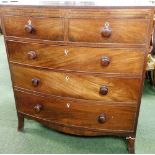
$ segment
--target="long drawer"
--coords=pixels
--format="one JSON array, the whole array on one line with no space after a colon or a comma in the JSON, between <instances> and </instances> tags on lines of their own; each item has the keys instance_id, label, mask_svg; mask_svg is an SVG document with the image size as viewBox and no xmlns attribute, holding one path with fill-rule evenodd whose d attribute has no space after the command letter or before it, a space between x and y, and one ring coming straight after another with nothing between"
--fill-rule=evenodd
<instances>
[{"instance_id":1,"label":"long drawer","mask_svg":"<svg viewBox=\"0 0 155 155\"><path fill-rule=\"evenodd\" d=\"M11 67L12 73L12 77L14 85L15 86L31 90L54 95L59 96L69 97L82 99L93 100L112 102L114 101L123 102L137 102L139 95L141 82L141 78L135 77L136 78L130 77L119 77L107 76L95 74L85 74L75 73L57 72L46 70L42 70L25 67L21 67L20 65L16 65L12 64Z\"/></svg>"},{"instance_id":2,"label":"long drawer","mask_svg":"<svg viewBox=\"0 0 155 155\"><path fill-rule=\"evenodd\" d=\"M64 39L64 19L62 18L53 18L35 17L17 16L4 16L4 24L6 36L12 36L19 37L36 39L40 39L56 41L63 41Z\"/></svg>"},{"instance_id":3,"label":"long drawer","mask_svg":"<svg viewBox=\"0 0 155 155\"><path fill-rule=\"evenodd\" d=\"M31 116L46 120L56 123L59 123L67 126L71 126L85 128L100 130L108 130L109 132L115 130L122 130L133 131L134 127L134 123L136 111L136 107L124 106L119 105L119 106L114 105L110 104L102 104L91 102L85 101L71 100L63 98L57 97L47 98L27 93L19 92L20 91L15 91L16 100L18 109L18 111L26 114Z\"/></svg>"},{"instance_id":4,"label":"long drawer","mask_svg":"<svg viewBox=\"0 0 155 155\"><path fill-rule=\"evenodd\" d=\"M145 19L122 18L119 18L119 16L116 18L99 18L91 19L83 18L85 19L74 18L69 20L69 40L72 42L87 42L92 43L90 42L97 43L118 43L137 44L142 44L146 43L147 35L149 20Z\"/></svg>"},{"instance_id":5,"label":"long drawer","mask_svg":"<svg viewBox=\"0 0 155 155\"><path fill-rule=\"evenodd\" d=\"M20 63L29 65L33 66L37 66L46 68L62 70L67 70L74 71L85 72L104 73L102 72L111 73L125 73L129 74L133 73L138 74L142 74L143 69L144 55L144 50L143 50L139 48L98 48L81 47L61 46L52 46L44 44L29 43L15 42L11 41L7 41L7 45L9 54L9 60L12 62Z\"/></svg>"}]
</instances>

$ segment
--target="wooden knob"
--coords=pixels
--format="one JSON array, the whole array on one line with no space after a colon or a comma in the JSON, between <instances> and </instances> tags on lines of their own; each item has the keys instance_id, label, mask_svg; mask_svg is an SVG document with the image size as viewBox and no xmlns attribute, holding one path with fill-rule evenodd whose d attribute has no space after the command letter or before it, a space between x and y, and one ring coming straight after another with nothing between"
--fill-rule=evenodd
<instances>
[{"instance_id":1,"label":"wooden knob","mask_svg":"<svg viewBox=\"0 0 155 155\"><path fill-rule=\"evenodd\" d=\"M36 52L34 51L29 51L27 54L28 59L35 59L37 56Z\"/></svg>"},{"instance_id":2,"label":"wooden knob","mask_svg":"<svg viewBox=\"0 0 155 155\"><path fill-rule=\"evenodd\" d=\"M106 119L106 117L104 113L103 113L99 115L98 120L99 123L105 123Z\"/></svg>"},{"instance_id":3,"label":"wooden knob","mask_svg":"<svg viewBox=\"0 0 155 155\"><path fill-rule=\"evenodd\" d=\"M108 56L102 56L101 61L102 66L108 66L110 62L110 60Z\"/></svg>"},{"instance_id":4,"label":"wooden knob","mask_svg":"<svg viewBox=\"0 0 155 155\"><path fill-rule=\"evenodd\" d=\"M110 25L107 21L104 25L105 26L101 29L101 33L102 37L110 37L112 33L112 28L111 30Z\"/></svg>"},{"instance_id":5,"label":"wooden knob","mask_svg":"<svg viewBox=\"0 0 155 155\"><path fill-rule=\"evenodd\" d=\"M33 26L31 24L27 24L26 26L25 24L25 31L28 33L32 33L34 30Z\"/></svg>"},{"instance_id":6,"label":"wooden knob","mask_svg":"<svg viewBox=\"0 0 155 155\"><path fill-rule=\"evenodd\" d=\"M32 81L32 85L35 87L39 85L40 81L41 80L37 78L33 78Z\"/></svg>"},{"instance_id":7,"label":"wooden knob","mask_svg":"<svg viewBox=\"0 0 155 155\"><path fill-rule=\"evenodd\" d=\"M44 107L40 104L38 104L34 106L34 108L35 112L39 113L42 109Z\"/></svg>"},{"instance_id":8,"label":"wooden knob","mask_svg":"<svg viewBox=\"0 0 155 155\"><path fill-rule=\"evenodd\" d=\"M99 92L101 95L106 95L108 93L108 89L107 86L101 86Z\"/></svg>"}]
</instances>

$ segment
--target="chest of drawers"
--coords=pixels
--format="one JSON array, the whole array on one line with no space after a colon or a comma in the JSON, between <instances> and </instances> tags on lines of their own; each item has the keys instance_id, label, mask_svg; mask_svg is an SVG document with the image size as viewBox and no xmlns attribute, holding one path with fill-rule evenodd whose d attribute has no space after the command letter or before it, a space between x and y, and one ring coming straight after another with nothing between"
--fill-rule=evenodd
<instances>
[{"instance_id":1,"label":"chest of drawers","mask_svg":"<svg viewBox=\"0 0 155 155\"><path fill-rule=\"evenodd\" d=\"M144 77L147 51L149 51L153 20L153 9L148 7L112 8L101 6L95 7L67 5L58 6L55 5L47 6L8 5L0 5L3 31L5 39L15 98L18 117L18 130L22 130L24 125L24 118L28 118L33 119L53 129L70 134L86 136L112 135L126 137L128 142L128 149L130 153L134 153L134 145L142 92Z\"/></svg>"}]
</instances>

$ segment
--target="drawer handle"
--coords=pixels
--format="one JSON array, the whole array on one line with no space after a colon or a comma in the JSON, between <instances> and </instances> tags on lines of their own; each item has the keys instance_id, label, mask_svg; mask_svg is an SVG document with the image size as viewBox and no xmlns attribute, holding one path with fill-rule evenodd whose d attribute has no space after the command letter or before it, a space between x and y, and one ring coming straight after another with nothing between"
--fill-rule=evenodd
<instances>
[{"instance_id":1,"label":"drawer handle","mask_svg":"<svg viewBox=\"0 0 155 155\"><path fill-rule=\"evenodd\" d=\"M99 92L101 95L106 95L108 93L108 89L107 86L101 86Z\"/></svg>"},{"instance_id":2,"label":"drawer handle","mask_svg":"<svg viewBox=\"0 0 155 155\"><path fill-rule=\"evenodd\" d=\"M24 28L27 33L32 33L34 30L34 28L31 24L27 24L27 26L26 24Z\"/></svg>"},{"instance_id":3,"label":"drawer handle","mask_svg":"<svg viewBox=\"0 0 155 155\"><path fill-rule=\"evenodd\" d=\"M110 28L110 24L107 22L105 22L104 26L101 30L101 33L102 37L110 37L112 33L112 29Z\"/></svg>"},{"instance_id":4,"label":"drawer handle","mask_svg":"<svg viewBox=\"0 0 155 155\"><path fill-rule=\"evenodd\" d=\"M29 59L33 59L37 58L37 55L35 51L29 51L27 54L27 55Z\"/></svg>"},{"instance_id":5,"label":"drawer handle","mask_svg":"<svg viewBox=\"0 0 155 155\"><path fill-rule=\"evenodd\" d=\"M41 80L37 78L33 78L32 81L32 85L35 87L39 85L40 81Z\"/></svg>"},{"instance_id":6,"label":"drawer handle","mask_svg":"<svg viewBox=\"0 0 155 155\"><path fill-rule=\"evenodd\" d=\"M36 113L39 113L43 108L44 107L40 104L38 104L34 106L34 109Z\"/></svg>"},{"instance_id":7,"label":"drawer handle","mask_svg":"<svg viewBox=\"0 0 155 155\"><path fill-rule=\"evenodd\" d=\"M104 113L103 113L99 115L98 118L98 122L101 123L105 123L106 119L106 117Z\"/></svg>"},{"instance_id":8,"label":"drawer handle","mask_svg":"<svg viewBox=\"0 0 155 155\"><path fill-rule=\"evenodd\" d=\"M110 60L108 56L102 56L101 61L102 66L108 66L110 62Z\"/></svg>"}]
</instances>

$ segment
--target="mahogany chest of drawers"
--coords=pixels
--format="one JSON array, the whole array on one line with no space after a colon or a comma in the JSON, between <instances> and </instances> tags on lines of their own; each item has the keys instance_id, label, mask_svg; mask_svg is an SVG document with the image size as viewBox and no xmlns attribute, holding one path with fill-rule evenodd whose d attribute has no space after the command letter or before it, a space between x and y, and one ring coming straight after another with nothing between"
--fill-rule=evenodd
<instances>
[{"instance_id":1,"label":"mahogany chest of drawers","mask_svg":"<svg viewBox=\"0 0 155 155\"><path fill-rule=\"evenodd\" d=\"M126 137L128 142L128 149L130 153L134 153L134 145L143 84L144 79L146 56L150 48L150 43L153 21L153 9L146 7L113 8L106 7L63 5L58 6L52 5L48 6L8 5L0 5L2 22L2 27L6 45L14 92L18 117L18 130L22 130L24 125L24 118L28 118L33 119L53 129L66 133L85 136L112 135Z\"/></svg>"}]
</instances>

